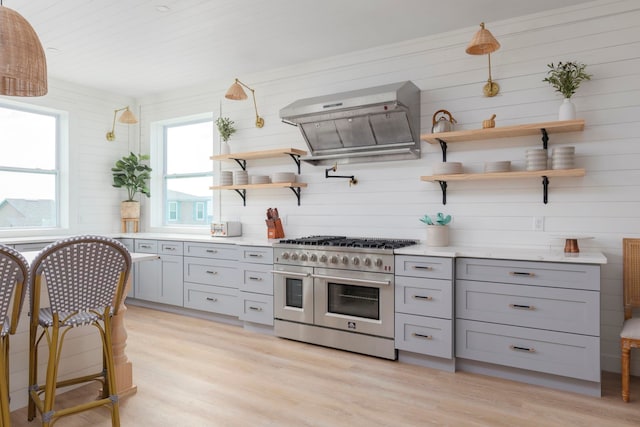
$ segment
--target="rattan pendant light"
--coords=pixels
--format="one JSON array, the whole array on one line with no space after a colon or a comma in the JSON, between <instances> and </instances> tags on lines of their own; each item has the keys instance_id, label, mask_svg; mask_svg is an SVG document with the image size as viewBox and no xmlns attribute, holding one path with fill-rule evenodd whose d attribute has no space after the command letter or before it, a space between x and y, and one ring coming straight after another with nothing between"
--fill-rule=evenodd
<instances>
[{"instance_id":1,"label":"rattan pendant light","mask_svg":"<svg viewBox=\"0 0 640 427\"><path fill-rule=\"evenodd\" d=\"M46 95L48 90L46 58L38 36L30 24L18 13L2 5L2 1L0 0L0 95L29 97Z\"/></svg>"},{"instance_id":2,"label":"rattan pendant light","mask_svg":"<svg viewBox=\"0 0 640 427\"><path fill-rule=\"evenodd\" d=\"M500 48L500 44L491 33L489 30L485 29L485 25L484 22L480 24L480 30L476 33L466 49L466 54L477 55L481 55L488 54L489 72L489 76L488 81L483 88L484 96L491 97L496 96L499 91L499 85L492 80L491 73L491 54Z\"/></svg>"}]
</instances>

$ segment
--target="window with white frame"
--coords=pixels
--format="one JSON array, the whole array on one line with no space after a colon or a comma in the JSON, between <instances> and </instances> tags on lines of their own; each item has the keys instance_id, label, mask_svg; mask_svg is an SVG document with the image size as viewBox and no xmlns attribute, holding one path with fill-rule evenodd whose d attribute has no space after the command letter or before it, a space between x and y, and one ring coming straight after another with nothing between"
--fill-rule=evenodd
<instances>
[{"instance_id":1,"label":"window with white frame","mask_svg":"<svg viewBox=\"0 0 640 427\"><path fill-rule=\"evenodd\" d=\"M0 229L27 229L60 227L60 169L58 156L60 141L60 115L37 107L20 107L0 101L0 139L4 147L0 161Z\"/></svg>"},{"instance_id":2,"label":"window with white frame","mask_svg":"<svg viewBox=\"0 0 640 427\"><path fill-rule=\"evenodd\" d=\"M213 206L211 189L213 172L211 160L214 131L214 127L212 118L208 119L176 121L163 126L163 182L163 195L164 225L179 226L207 226L213 221Z\"/></svg>"}]
</instances>

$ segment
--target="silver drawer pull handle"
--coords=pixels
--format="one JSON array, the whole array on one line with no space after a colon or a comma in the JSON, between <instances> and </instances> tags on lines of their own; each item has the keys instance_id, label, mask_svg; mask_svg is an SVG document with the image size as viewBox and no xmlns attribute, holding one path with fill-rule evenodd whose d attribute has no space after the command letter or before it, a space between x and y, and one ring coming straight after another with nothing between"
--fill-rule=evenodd
<instances>
[{"instance_id":1,"label":"silver drawer pull handle","mask_svg":"<svg viewBox=\"0 0 640 427\"><path fill-rule=\"evenodd\" d=\"M216 275L218 274L217 271L215 271L207 270L206 272L207 274Z\"/></svg>"},{"instance_id":2,"label":"silver drawer pull handle","mask_svg":"<svg viewBox=\"0 0 640 427\"><path fill-rule=\"evenodd\" d=\"M526 310L535 310L535 307L530 305L511 304L509 304L509 307L513 309Z\"/></svg>"},{"instance_id":3,"label":"silver drawer pull handle","mask_svg":"<svg viewBox=\"0 0 640 427\"><path fill-rule=\"evenodd\" d=\"M153 247L151 245L141 244L140 247L143 248L149 249Z\"/></svg>"},{"instance_id":4,"label":"silver drawer pull handle","mask_svg":"<svg viewBox=\"0 0 640 427\"><path fill-rule=\"evenodd\" d=\"M309 277L311 273L301 273L285 271L273 270L269 271L274 274L286 276L299 277Z\"/></svg>"},{"instance_id":5,"label":"silver drawer pull handle","mask_svg":"<svg viewBox=\"0 0 640 427\"><path fill-rule=\"evenodd\" d=\"M177 249L174 247L166 247L163 249L170 251L174 251Z\"/></svg>"},{"instance_id":6,"label":"silver drawer pull handle","mask_svg":"<svg viewBox=\"0 0 640 427\"><path fill-rule=\"evenodd\" d=\"M262 281L262 278L258 277L249 277L249 280L256 281Z\"/></svg>"},{"instance_id":7,"label":"silver drawer pull handle","mask_svg":"<svg viewBox=\"0 0 640 427\"><path fill-rule=\"evenodd\" d=\"M216 253L219 251L211 249L207 249L206 252L209 253Z\"/></svg>"},{"instance_id":8,"label":"silver drawer pull handle","mask_svg":"<svg viewBox=\"0 0 640 427\"><path fill-rule=\"evenodd\" d=\"M432 335L426 335L417 333L414 332L413 334L412 332L412 336L417 338L421 338L429 340L433 339Z\"/></svg>"},{"instance_id":9,"label":"silver drawer pull handle","mask_svg":"<svg viewBox=\"0 0 640 427\"><path fill-rule=\"evenodd\" d=\"M412 268L416 270L421 270L432 271L433 269L433 267L427 266L422 266L416 265Z\"/></svg>"},{"instance_id":10,"label":"silver drawer pull handle","mask_svg":"<svg viewBox=\"0 0 640 427\"><path fill-rule=\"evenodd\" d=\"M261 312L263 310L261 309L263 308L259 307L250 306L249 309L255 311Z\"/></svg>"},{"instance_id":11,"label":"silver drawer pull handle","mask_svg":"<svg viewBox=\"0 0 640 427\"><path fill-rule=\"evenodd\" d=\"M217 298L211 297L206 297L207 302L208 301L217 302L218 300Z\"/></svg>"},{"instance_id":12,"label":"silver drawer pull handle","mask_svg":"<svg viewBox=\"0 0 640 427\"><path fill-rule=\"evenodd\" d=\"M260 258L264 255L260 254L258 254L252 253L247 255L250 257L256 257Z\"/></svg>"},{"instance_id":13,"label":"silver drawer pull handle","mask_svg":"<svg viewBox=\"0 0 640 427\"><path fill-rule=\"evenodd\" d=\"M534 277L535 275L534 273L528 272L520 272L515 271L508 273L513 276L521 276Z\"/></svg>"},{"instance_id":14,"label":"silver drawer pull handle","mask_svg":"<svg viewBox=\"0 0 640 427\"><path fill-rule=\"evenodd\" d=\"M519 346L512 345L511 344L509 348L514 351L518 351L525 352L534 353L537 351L533 348L523 347Z\"/></svg>"},{"instance_id":15,"label":"silver drawer pull handle","mask_svg":"<svg viewBox=\"0 0 640 427\"><path fill-rule=\"evenodd\" d=\"M433 299L433 297L429 296L415 295L412 296L414 297L412 298L421 300L432 301Z\"/></svg>"}]
</instances>

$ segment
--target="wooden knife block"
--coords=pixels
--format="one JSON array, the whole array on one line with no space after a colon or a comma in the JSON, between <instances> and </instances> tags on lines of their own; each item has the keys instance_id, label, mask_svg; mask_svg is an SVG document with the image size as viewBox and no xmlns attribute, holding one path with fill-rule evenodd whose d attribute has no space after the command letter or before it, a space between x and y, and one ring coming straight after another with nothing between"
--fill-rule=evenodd
<instances>
[{"instance_id":1,"label":"wooden knife block","mask_svg":"<svg viewBox=\"0 0 640 427\"><path fill-rule=\"evenodd\" d=\"M280 218L266 220L268 235L268 239L275 239L284 238L285 236Z\"/></svg>"}]
</instances>

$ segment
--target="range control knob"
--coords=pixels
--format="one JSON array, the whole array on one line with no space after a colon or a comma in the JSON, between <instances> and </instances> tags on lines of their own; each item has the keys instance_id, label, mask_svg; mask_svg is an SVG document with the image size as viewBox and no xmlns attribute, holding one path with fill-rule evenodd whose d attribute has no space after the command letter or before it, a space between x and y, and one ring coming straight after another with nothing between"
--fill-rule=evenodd
<instances>
[{"instance_id":1,"label":"range control knob","mask_svg":"<svg viewBox=\"0 0 640 427\"><path fill-rule=\"evenodd\" d=\"M287 252L283 252L281 256L281 257L283 257L281 258L286 260L290 258L290 254Z\"/></svg>"},{"instance_id":2,"label":"range control knob","mask_svg":"<svg viewBox=\"0 0 640 427\"><path fill-rule=\"evenodd\" d=\"M341 262L346 265L349 263L349 259L348 256L342 256L341 258Z\"/></svg>"},{"instance_id":3,"label":"range control knob","mask_svg":"<svg viewBox=\"0 0 640 427\"><path fill-rule=\"evenodd\" d=\"M297 253L293 253L291 256L291 260L296 260L298 259L298 255Z\"/></svg>"},{"instance_id":4,"label":"range control knob","mask_svg":"<svg viewBox=\"0 0 640 427\"><path fill-rule=\"evenodd\" d=\"M328 259L327 256L328 255L321 255L320 258L320 262L325 263L326 263Z\"/></svg>"},{"instance_id":5,"label":"range control knob","mask_svg":"<svg viewBox=\"0 0 640 427\"><path fill-rule=\"evenodd\" d=\"M304 253L300 255L300 260L303 261L307 261L308 257L308 255Z\"/></svg>"},{"instance_id":6,"label":"range control knob","mask_svg":"<svg viewBox=\"0 0 640 427\"><path fill-rule=\"evenodd\" d=\"M375 261L375 266L377 267L381 267L383 264L383 260L379 258L378 257Z\"/></svg>"},{"instance_id":7,"label":"range control knob","mask_svg":"<svg viewBox=\"0 0 640 427\"><path fill-rule=\"evenodd\" d=\"M365 258L364 261L363 260L365 266L371 266L371 259L369 258Z\"/></svg>"},{"instance_id":8,"label":"range control knob","mask_svg":"<svg viewBox=\"0 0 640 427\"><path fill-rule=\"evenodd\" d=\"M310 261L315 262L316 262L318 258L316 254L311 254L310 257Z\"/></svg>"},{"instance_id":9,"label":"range control knob","mask_svg":"<svg viewBox=\"0 0 640 427\"><path fill-rule=\"evenodd\" d=\"M337 264L338 262L338 257L334 255L335 256L331 256L330 261L331 264Z\"/></svg>"},{"instance_id":10,"label":"range control knob","mask_svg":"<svg viewBox=\"0 0 640 427\"><path fill-rule=\"evenodd\" d=\"M356 266L360 264L360 259L357 257L353 257L351 261L353 265L357 265Z\"/></svg>"}]
</instances>

